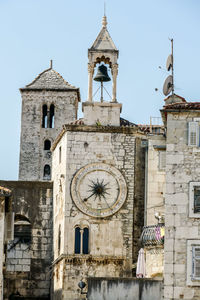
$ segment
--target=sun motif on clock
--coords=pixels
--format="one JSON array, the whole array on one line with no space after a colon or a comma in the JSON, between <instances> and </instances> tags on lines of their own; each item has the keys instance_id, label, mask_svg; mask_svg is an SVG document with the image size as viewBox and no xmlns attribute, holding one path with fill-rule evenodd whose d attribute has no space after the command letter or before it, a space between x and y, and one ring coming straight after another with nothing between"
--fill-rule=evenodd
<instances>
[{"instance_id":1,"label":"sun motif on clock","mask_svg":"<svg viewBox=\"0 0 200 300\"><path fill-rule=\"evenodd\" d=\"M124 203L126 199L127 191L126 183L124 178L120 171L114 167L107 164L99 163L94 163L85 166L78 171L73 178L71 185L71 192L72 198L77 207L84 213L91 216L100 218L109 216L117 212L121 208Z\"/></svg>"}]
</instances>

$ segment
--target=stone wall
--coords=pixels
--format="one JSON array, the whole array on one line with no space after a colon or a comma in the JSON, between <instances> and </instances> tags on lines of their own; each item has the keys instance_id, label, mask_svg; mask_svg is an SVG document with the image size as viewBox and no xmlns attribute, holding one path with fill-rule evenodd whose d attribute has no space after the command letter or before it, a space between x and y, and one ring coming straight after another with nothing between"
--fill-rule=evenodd
<instances>
[{"instance_id":1,"label":"stone wall","mask_svg":"<svg viewBox=\"0 0 200 300\"><path fill-rule=\"evenodd\" d=\"M167 300L171 299L175 300L182 299L200 299L199 280L195 281L191 279L192 261L191 249L187 250L188 244L193 241L197 245L200 241L200 230L199 232L200 221L199 217L190 217L189 209L194 200L190 198L190 182L199 182L200 166L200 148L195 146L188 146L188 122L193 120L199 116L199 111L190 111L184 112L179 111L167 113L167 141L166 164L166 194L165 217L166 230L165 249L164 282L164 299ZM190 282L188 282L188 277Z\"/></svg>"},{"instance_id":2,"label":"stone wall","mask_svg":"<svg viewBox=\"0 0 200 300\"><path fill-rule=\"evenodd\" d=\"M30 221L31 227L31 241L30 243L15 237L14 241L13 241L8 244L7 253L6 270L4 280L4 299L6 300L12 294L19 293L23 298L38 299L49 299L50 293L50 286L52 255L52 247L53 237L52 228L53 224L52 209L52 183L47 182L0 181L0 185L8 187L12 192L14 204L14 209L15 215L19 215L25 217Z\"/></svg>"},{"instance_id":3,"label":"stone wall","mask_svg":"<svg viewBox=\"0 0 200 300\"><path fill-rule=\"evenodd\" d=\"M159 213L160 215L164 215L164 211L165 189L165 168L162 168L160 163L161 155L165 155L166 151L165 147L166 143L165 137L161 135L154 135L149 138L148 143L148 158L147 173L148 171L147 178L147 194L146 221L146 225L155 225L159 222L155 217L155 213Z\"/></svg>"},{"instance_id":4,"label":"stone wall","mask_svg":"<svg viewBox=\"0 0 200 300\"><path fill-rule=\"evenodd\" d=\"M163 278L164 262L164 251L163 246L155 246L153 247L147 247L145 248L146 266L146 278Z\"/></svg>"},{"instance_id":5,"label":"stone wall","mask_svg":"<svg viewBox=\"0 0 200 300\"><path fill-rule=\"evenodd\" d=\"M135 168L134 185L134 199L133 220L134 225L133 228L133 263L137 263L138 253L140 246L139 240L140 238L142 229L144 225L144 210L145 188L145 150L142 146L142 141L140 138L136 138L135 157L134 170ZM133 270L133 275L135 275L135 270Z\"/></svg>"},{"instance_id":6,"label":"stone wall","mask_svg":"<svg viewBox=\"0 0 200 300\"><path fill-rule=\"evenodd\" d=\"M160 281L151 280L143 279L113 278L107 279L109 278L90 278L88 281L88 300L120 300L124 299L131 300L158 300L162 299L162 282Z\"/></svg>"},{"instance_id":7,"label":"stone wall","mask_svg":"<svg viewBox=\"0 0 200 300\"><path fill-rule=\"evenodd\" d=\"M77 117L78 100L76 91L64 91L26 90L22 92L22 104L21 127L20 157L19 170L19 180L26 180L31 181L40 180L44 180L44 166L46 165L52 166L51 152L48 150L44 150L44 140L49 139L52 145L55 139L60 132L63 124L73 122ZM55 108L54 128L42 128L42 107L45 103L49 109L51 104L54 104Z\"/></svg>"},{"instance_id":8,"label":"stone wall","mask_svg":"<svg viewBox=\"0 0 200 300\"><path fill-rule=\"evenodd\" d=\"M143 188L144 171L143 164L139 165L139 157L135 167L136 135L127 133L125 129L116 129L112 131L112 128L100 128L84 126L80 127L69 127L58 143L53 153L53 165L54 197L58 199L63 199L65 204L63 208L62 200L55 205L54 225L55 223L54 242L54 259L58 261L67 259L68 263L59 263L60 267L58 268L56 262L54 269L54 278L59 269L59 277L64 276L64 281L63 294L66 299L77 299L77 283L82 277L86 278L89 276L107 276L111 277L116 276L132 276L132 262L137 260L137 251L133 251L133 247L137 248L136 242L137 236L140 236L143 223L143 218L142 193L134 194L134 179L138 174L138 182ZM82 213L76 206L72 200L70 193L71 182L74 174L84 166L93 163L98 162L114 166L122 173L127 183L128 192L126 201L120 210L113 215L106 218L94 218ZM75 225L87 224L90 234L89 255L82 255L79 260L76 254L74 257L74 231ZM62 229L61 249L60 258L57 255L58 228L60 224ZM62 169L62 164L58 163L60 146L64 157L65 170ZM134 223L137 226L135 230L135 244L133 245L133 237ZM62 184L62 197L58 186ZM138 142L137 151L140 152L140 142ZM59 290L55 283L55 292ZM77 259L78 263L73 262ZM65 216L63 223L63 215Z\"/></svg>"},{"instance_id":9,"label":"stone wall","mask_svg":"<svg viewBox=\"0 0 200 300\"><path fill-rule=\"evenodd\" d=\"M4 255L4 232L5 214L5 210L4 197L0 196L0 229L0 299L2 300L3 298L3 273Z\"/></svg>"}]
</instances>

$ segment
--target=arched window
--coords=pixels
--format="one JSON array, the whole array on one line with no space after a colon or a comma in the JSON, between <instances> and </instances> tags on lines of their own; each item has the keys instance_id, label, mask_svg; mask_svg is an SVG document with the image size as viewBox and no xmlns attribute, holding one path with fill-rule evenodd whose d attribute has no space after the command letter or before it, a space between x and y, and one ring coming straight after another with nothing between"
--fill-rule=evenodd
<instances>
[{"instance_id":1,"label":"arched window","mask_svg":"<svg viewBox=\"0 0 200 300\"><path fill-rule=\"evenodd\" d=\"M47 140L44 141L44 150L50 150L51 146L51 141L47 139Z\"/></svg>"},{"instance_id":2,"label":"arched window","mask_svg":"<svg viewBox=\"0 0 200 300\"><path fill-rule=\"evenodd\" d=\"M44 179L49 180L51 177L51 169L49 165L45 165L44 168L44 174L43 175Z\"/></svg>"},{"instance_id":3,"label":"arched window","mask_svg":"<svg viewBox=\"0 0 200 300\"><path fill-rule=\"evenodd\" d=\"M31 224L29 220L29 219L22 215L17 214L15 215L14 230L14 238L23 243L30 243L31 241Z\"/></svg>"},{"instance_id":4,"label":"arched window","mask_svg":"<svg viewBox=\"0 0 200 300\"><path fill-rule=\"evenodd\" d=\"M43 105L42 110L42 128L47 128L47 122L48 124L47 119L47 105L45 105L47 104Z\"/></svg>"},{"instance_id":5,"label":"arched window","mask_svg":"<svg viewBox=\"0 0 200 300\"><path fill-rule=\"evenodd\" d=\"M54 106L55 105L51 104L50 109L50 119L49 126L50 128L54 128L54 109L55 111Z\"/></svg>"},{"instance_id":6,"label":"arched window","mask_svg":"<svg viewBox=\"0 0 200 300\"><path fill-rule=\"evenodd\" d=\"M84 254L88 254L89 252L89 230L87 227L83 229L83 249L82 253Z\"/></svg>"},{"instance_id":7,"label":"arched window","mask_svg":"<svg viewBox=\"0 0 200 300\"><path fill-rule=\"evenodd\" d=\"M80 229L81 228L77 227L75 229L75 254L80 254L81 246L81 234Z\"/></svg>"},{"instance_id":8,"label":"arched window","mask_svg":"<svg viewBox=\"0 0 200 300\"><path fill-rule=\"evenodd\" d=\"M82 229L80 227L76 227L75 230L75 254L88 254L89 252L89 229L86 227Z\"/></svg>"}]
</instances>

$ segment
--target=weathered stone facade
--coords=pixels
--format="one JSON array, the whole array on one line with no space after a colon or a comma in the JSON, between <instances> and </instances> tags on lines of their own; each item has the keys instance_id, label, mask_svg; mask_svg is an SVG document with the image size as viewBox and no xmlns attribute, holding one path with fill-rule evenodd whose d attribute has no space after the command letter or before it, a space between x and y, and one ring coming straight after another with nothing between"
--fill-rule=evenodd
<instances>
[{"instance_id":1,"label":"weathered stone facade","mask_svg":"<svg viewBox=\"0 0 200 300\"><path fill-rule=\"evenodd\" d=\"M14 216L12 210L12 204L11 191L8 189L1 186L0 187L0 299L3 300L3 295L4 285L3 283L4 279L3 275L5 268L6 253L5 249L8 242L13 239L14 228L13 227L13 218Z\"/></svg>"},{"instance_id":2,"label":"weathered stone facade","mask_svg":"<svg viewBox=\"0 0 200 300\"><path fill-rule=\"evenodd\" d=\"M70 85L55 71L50 68L39 75L33 82L22 89L20 89L22 97L21 137L19 172L19 180L37 181L38 180L51 180L51 175L52 161L50 147L61 130L64 123L69 123L77 119L77 113L79 97L79 90L76 88ZM45 166L48 166L46 172L45 171ZM45 140L48 143L45 145Z\"/></svg>"},{"instance_id":3,"label":"weathered stone facade","mask_svg":"<svg viewBox=\"0 0 200 300\"><path fill-rule=\"evenodd\" d=\"M199 146L189 146L188 143L189 130L188 123L200 117L200 110L193 105L187 110L187 104L177 108L175 103L174 105L165 106L163 117L166 122L167 132L167 138L166 142L167 146L166 159L166 188L165 211L166 232L165 249L164 282L164 299L200 299L199 281L192 280L192 257L189 253L193 250L188 248L189 243L193 240L194 244L198 244L200 240L199 231L199 219L197 214L196 217L190 217L190 203L195 200L190 198L190 182L199 182L200 163L199 150Z\"/></svg>"},{"instance_id":4,"label":"weathered stone facade","mask_svg":"<svg viewBox=\"0 0 200 300\"><path fill-rule=\"evenodd\" d=\"M65 299L78 299L80 291L77 292L77 285L82 277L86 279L91 276L126 277L132 276L133 269L132 264L137 261L138 241L143 224L143 196L141 192L144 185L144 170L143 166L144 156L140 148L142 134L137 133L137 129L130 128L87 126L66 125L65 129L54 147L53 156L53 173L55 206L54 207L54 291L58 300L61 296ZM126 181L128 192L126 200L122 208L114 214L106 218L95 218L82 213L75 205L70 194L70 188L71 182L76 172L86 165L99 162L114 166L123 174ZM79 255L75 254L75 229L77 225L80 226L88 226L90 234L89 243L89 253L86 255ZM59 227L61 226L61 238L60 253L58 253ZM140 187L138 194L134 191L135 179L137 177L137 183ZM135 159L136 151L141 154L137 156L137 165L135 165ZM60 163L60 148L64 154Z\"/></svg>"},{"instance_id":5,"label":"weathered stone facade","mask_svg":"<svg viewBox=\"0 0 200 300\"><path fill-rule=\"evenodd\" d=\"M7 252L6 269L4 275L4 300L8 299L12 295L19 296L30 299L50 299L51 265L53 253L52 249L53 245L53 222L52 215L53 211L52 187L52 183L48 182L34 182L12 181L0 181L0 185L8 187L12 190L12 195L14 204L15 220L15 227L14 240L9 243L7 247ZM30 231L27 231L27 225L30 221Z\"/></svg>"}]
</instances>

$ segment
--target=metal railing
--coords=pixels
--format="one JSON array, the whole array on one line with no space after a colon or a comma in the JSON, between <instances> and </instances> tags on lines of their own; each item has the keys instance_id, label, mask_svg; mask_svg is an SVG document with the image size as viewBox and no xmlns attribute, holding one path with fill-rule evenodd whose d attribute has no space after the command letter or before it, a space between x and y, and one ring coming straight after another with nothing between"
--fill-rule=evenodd
<instances>
[{"instance_id":1,"label":"metal railing","mask_svg":"<svg viewBox=\"0 0 200 300\"><path fill-rule=\"evenodd\" d=\"M143 231L140 238L141 242L143 246L144 247L153 246L164 245L164 240L165 228L164 224L157 224L159 225L145 226L143 227Z\"/></svg>"}]
</instances>

